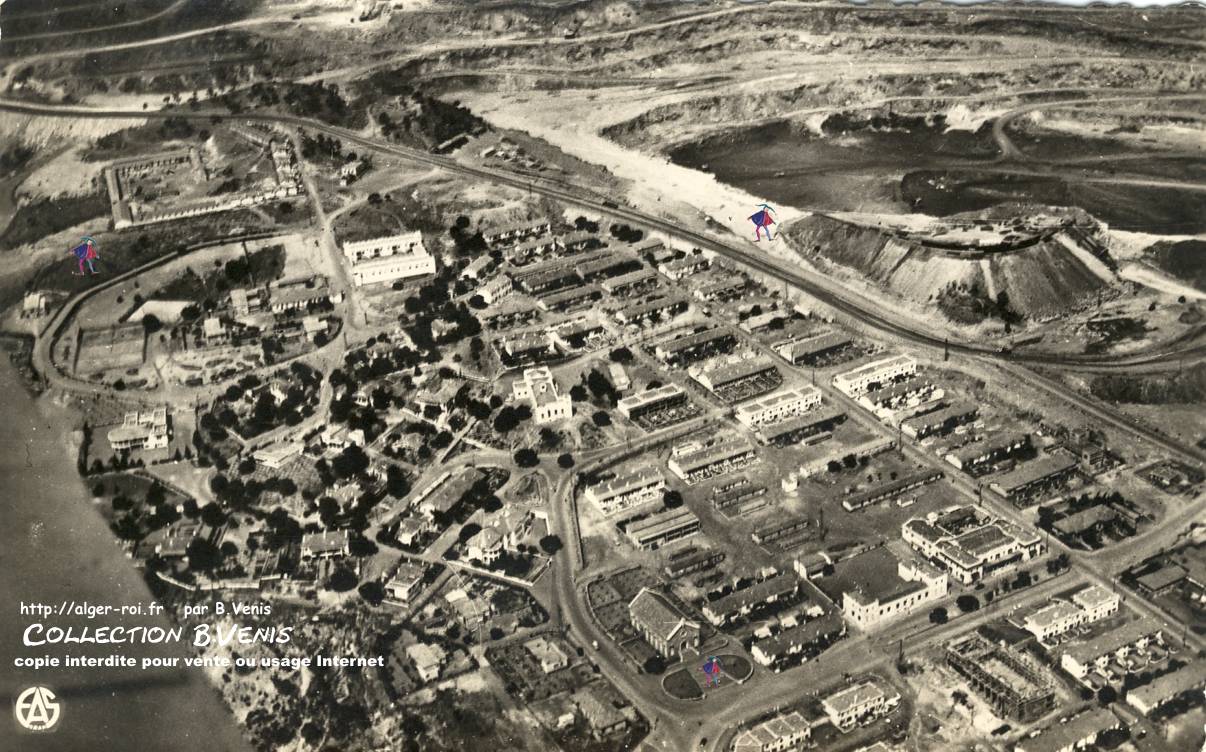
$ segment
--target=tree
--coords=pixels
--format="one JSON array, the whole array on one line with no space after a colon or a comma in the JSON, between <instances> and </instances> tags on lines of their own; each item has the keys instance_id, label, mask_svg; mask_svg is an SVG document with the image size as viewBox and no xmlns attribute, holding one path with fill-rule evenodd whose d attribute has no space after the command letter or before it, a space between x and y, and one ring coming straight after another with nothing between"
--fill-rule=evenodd
<instances>
[{"instance_id":1,"label":"tree","mask_svg":"<svg viewBox=\"0 0 1206 752\"><path fill-rule=\"evenodd\" d=\"M663 495L663 501L665 508L670 509L681 507L683 503L683 498L681 492L673 489L666 489Z\"/></svg>"},{"instance_id":2,"label":"tree","mask_svg":"<svg viewBox=\"0 0 1206 752\"><path fill-rule=\"evenodd\" d=\"M156 507L164 503L166 499L166 492L163 486L158 483L153 483L148 490L146 496L146 504L152 507Z\"/></svg>"},{"instance_id":3,"label":"tree","mask_svg":"<svg viewBox=\"0 0 1206 752\"><path fill-rule=\"evenodd\" d=\"M379 582L371 581L360 585L358 591L361 597L371 605L379 605L384 599L385 594L383 586Z\"/></svg>"},{"instance_id":4,"label":"tree","mask_svg":"<svg viewBox=\"0 0 1206 752\"><path fill-rule=\"evenodd\" d=\"M592 420L595 425L599 427L606 427L612 423L609 413L601 410L595 412L592 416Z\"/></svg>"},{"instance_id":5,"label":"tree","mask_svg":"<svg viewBox=\"0 0 1206 752\"><path fill-rule=\"evenodd\" d=\"M563 548L563 544L559 536L551 534L541 538L539 543L542 550L551 557Z\"/></svg>"},{"instance_id":6,"label":"tree","mask_svg":"<svg viewBox=\"0 0 1206 752\"><path fill-rule=\"evenodd\" d=\"M220 565L222 558L219 549L206 538L196 537L189 544L186 550L190 569L200 571L210 571Z\"/></svg>"},{"instance_id":7,"label":"tree","mask_svg":"<svg viewBox=\"0 0 1206 752\"><path fill-rule=\"evenodd\" d=\"M162 322L154 315L149 313L143 316L142 323L144 331L148 335L158 331L162 328Z\"/></svg>"},{"instance_id":8,"label":"tree","mask_svg":"<svg viewBox=\"0 0 1206 752\"><path fill-rule=\"evenodd\" d=\"M248 475L255 471L256 467L256 461L251 457L249 456L242 459L237 466L238 472L242 475Z\"/></svg>"},{"instance_id":9,"label":"tree","mask_svg":"<svg viewBox=\"0 0 1206 752\"><path fill-rule=\"evenodd\" d=\"M573 456L569 453L564 453L558 456L557 461L558 466L567 470L573 467L575 463Z\"/></svg>"},{"instance_id":10,"label":"tree","mask_svg":"<svg viewBox=\"0 0 1206 752\"><path fill-rule=\"evenodd\" d=\"M929 617L930 622L936 625L945 624L949 619L947 611L944 607L936 607L930 612Z\"/></svg>"},{"instance_id":11,"label":"tree","mask_svg":"<svg viewBox=\"0 0 1206 752\"><path fill-rule=\"evenodd\" d=\"M346 567L338 567L331 575L328 579L325 585L327 589L333 592L346 592L356 587L358 582L358 577L353 571Z\"/></svg>"},{"instance_id":12,"label":"tree","mask_svg":"<svg viewBox=\"0 0 1206 752\"><path fill-rule=\"evenodd\" d=\"M1118 699L1118 693L1113 687L1107 684L1099 689L1097 693L1097 699L1100 705L1107 706Z\"/></svg>"},{"instance_id":13,"label":"tree","mask_svg":"<svg viewBox=\"0 0 1206 752\"><path fill-rule=\"evenodd\" d=\"M956 600L956 604L962 613L970 613L980 609L980 604L979 600L976 596L969 594L965 594L959 596Z\"/></svg>"},{"instance_id":14,"label":"tree","mask_svg":"<svg viewBox=\"0 0 1206 752\"><path fill-rule=\"evenodd\" d=\"M529 448L523 448L515 452L514 456L514 460L517 465L522 468L536 467L539 463L539 458L536 452Z\"/></svg>"},{"instance_id":15,"label":"tree","mask_svg":"<svg viewBox=\"0 0 1206 752\"><path fill-rule=\"evenodd\" d=\"M642 667L645 673L655 675L659 675L665 671L666 665L664 659L659 655L653 655L646 660Z\"/></svg>"},{"instance_id":16,"label":"tree","mask_svg":"<svg viewBox=\"0 0 1206 752\"><path fill-rule=\"evenodd\" d=\"M369 458L359 446L352 444L347 447L331 461L331 467L337 477L345 479L361 474L368 468Z\"/></svg>"}]
</instances>

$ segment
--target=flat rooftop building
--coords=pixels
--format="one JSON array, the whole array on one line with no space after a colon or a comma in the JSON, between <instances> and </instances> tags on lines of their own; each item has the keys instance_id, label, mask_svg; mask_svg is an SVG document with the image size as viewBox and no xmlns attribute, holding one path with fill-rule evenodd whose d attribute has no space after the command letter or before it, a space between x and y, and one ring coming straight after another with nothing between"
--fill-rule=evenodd
<instances>
[{"instance_id":1,"label":"flat rooftop building","mask_svg":"<svg viewBox=\"0 0 1206 752\"><path fill-rule=\"evenodd\" d=\"M1042 540L1037 534L1005 520L981 516L973 507L951 507L941 513L931 513L924 518L914 518L902 524L902 538L927 559L945 569L953 579L964 584L971 584L1006 568L1037 557L1042 551Z\"/></svg>"},{"instance_id":2,"label":"flat rooftop building","mask_svg":"<svg viewBox=\"0 0 1206 752\"><path fill-rule=\"evenodd\" d=\"M687 394L682 388L675 384L668 384L657 388L644 391L618 401L617 408L621 414L630 419L634 420L650 412L681 404L687 401Z\"/></svg>"},{"instance_id":3,"label":"flat rooftop building","mask_svg":"<svg viewBox=\"0 0 1206 752\"><path fill-rule=\"evenodd\" d=\"M841 609L847 621L862 631L868 631L914 612L926 605L944 597L948 591L948 576L927 563L913 560L899 560L885 548L881 547L861 554L842 564L835 587L841 590Z\"/></svg>"},{"instance_id":4,"label":"flat rooftop building","mask_svg":"<svg viewBox=\"0 0 1206 752\"><path fill-rule=\"evenodd\" d=\"M750 428L757 428L799 417L821 404L821 391L814 386L809 385L781 391L743 403L736 408L735 416L738 421Z\"/></svg>"},{"instance_id":5,"label":"flat rooftop building","mask_svg":"<svg viewBox=\"0 0 1206 752\"><path fill-rule=\"evenodd\" d=\"M833 377L834 386L848 396L854 398L861 396L876 385L881 385L895 379L915 375L917 371L917 361L908 355L895 355L871 362L849 371L838 374Z\"/></svg>"},{"instance_id":6,"label":"flat rooftop building","mask_svg":"<svg viewBox=\"0 0 1206 752\"><path fill-rule=\"evenodd\" d=\"M668 463L669 470L681 479L690 483L738 469L756 461L757 455L754 445L742 435L733 438L723 439L711 445L672 458Z\"/></svg>"},{"instance_id":7,"label":"flat rooftop building","mask_svg":"<svg viewBox=\"0 0 1206 752\"><path fill-rule=\"evenodd\" d=\"M434 258L429 254L423 244L421 232L415 232L345 243L343 247L344 254L348 261L352 279L357 286L378 283L387 283L406 278L434 274L436 270Z\"/></svg>"},{"instance_id":8,"label":"flat rooftop building","mask_svg":"<svg viewBox=\"0 0 1206 752\"><path fill-rule=\"evenodd\" d=\"M113 450L147 450L168 448L170 440L170 431L167 408L159 407L149 411L132 411L125 414L122 424L110 430L106 436Z\"/></svg>"}]
</instances>

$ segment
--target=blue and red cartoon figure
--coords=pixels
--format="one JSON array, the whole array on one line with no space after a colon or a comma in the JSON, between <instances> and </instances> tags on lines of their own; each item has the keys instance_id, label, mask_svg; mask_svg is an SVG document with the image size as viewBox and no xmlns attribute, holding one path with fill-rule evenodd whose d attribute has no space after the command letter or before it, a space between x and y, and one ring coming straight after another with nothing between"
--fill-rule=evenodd
<instances>
[{"instance_id":1,"label":"blue and red cartoon figure","mask_svg":"<svg viewBox=\"0 0 1206 752\"><path fill-rule=\"evenodd\" d=\"M703 670L707 687L718 687L722 671L721 665L717 657L709 656L703 665Z\"/></svg>"},{"instance_id":2,"label":"blue and red cartoon figure","mask_svg":"<svg viewBox=\"0 0 1206 752\"><path fill-rule=\"evenodd\" d=\"M85 274L85 264L89 273L94 274L98 273L94 265L94 261L99 260L96 243L91 236L84 236L80 244L70 250L77 257L79 271L74 273L81 275Z\"/></svg>"},{"instance_id":3,"label":"blue and red cartoon figure","mask_svg":"<svg viewBox=\"0 0 1206 752\"><path fill-rule=\"evenodd\" d=\"M774 209L764 203L759 206L759 211L748 218L754 223L756 232L755 243L761 240L761 232L765 230L767 240L774 240L771 235L770 226L774 224L775 220L772 216Z\"/></svg>"}]
</instances>

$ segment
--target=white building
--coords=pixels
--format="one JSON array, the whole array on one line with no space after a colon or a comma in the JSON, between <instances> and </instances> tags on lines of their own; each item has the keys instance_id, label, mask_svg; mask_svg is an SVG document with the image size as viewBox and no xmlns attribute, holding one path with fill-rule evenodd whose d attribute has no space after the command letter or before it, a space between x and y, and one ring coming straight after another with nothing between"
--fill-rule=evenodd
<instances>
[{"instance_id":1,"label":"white building","mask_svg":"<svg viewBox=\"0 0 1206 752\"><path fill-rule=\"evenodd\" d=\"M402 279L436 273L435 260L427 251L423 244L421 232L415 231L410 233L345 243L343 247L344 254L348 261L353 281L357 286L379 283L387 283Z\"/></svg>"},{"instance_id":2,"label":"white building","mask_svg":"<svg viewBox=\"0 0 1206 752\"><path fill-rule=\"evenodd\" d=\"M423 566L408 562L400 565L398 569L385 587L390 596L393 600L405 603L420 590L425 573Z\"/></svg>"},{"instance_id":3,"label":"white building","mask_svg":"<svg viewBox=\"0 0 1206 752\"><path fill-rule=\"evenodd\" d=\"M445 659L445 654L441 646L416 643L406 647L406 653L415 665L417 672L423 681L432 681L438 678Z\"/></svg>"},{"instance_id":4,"label":"white building","mask_svg":"<svg viewBox=\"0 0 1206 752\"><path fill-rule=\"evenodd\" d=\"M1091 585L1075 593L1071 597L1072 602L1085 612L1089 623L1112 615L1118 611L1120 603L1120 596L1099 585Z\"/></svg>"},{"instance_id":5,"label":"white building","mask_svg":"<svg viewBox=\"0 0 1206 752\"><path fill-rule=\"evenodd\" d=\"M841 606L843 615L848 621L861 630L867 631L916 611L926 605L945 597L949 588L948 575L923 561L898 561L895 574L889 572L875 573L875 567L871 567L863 581L843 593Z\"/></svg>"},{"instance_id":6,"label":"white building","mask_svg":"<svg viewBox=\"0 0 1206 752\"><path fill-rule=\"evenodd\" d=\"M784 752L795 749L809 739L811 734L811 725L798 710L782 715L778 715L743 731L737 735L732 744L732 752Z\"/></svg>"},{"instance_id":7,"label":"white building","mask_svg":"<svg viewBox=\"0 0 1206 752\"><path fill-rule=\"evenodd\" d=\"M1057 600L1027 615L1023 621L1023 628L1030 632L1041 642L1046 642L1075 628L1087 622L1085 612L1076 606L1065 601Z\"/></svg>"},{"instance_id":8,"label":"white building","mask_svg":"<svg viewBox=\"0 0 1206 752\"><path fill-rule=\"evenodd\" d=\"M631 382L622 364L618 363L611 363L608 367L609 377L613 385L617 391L622 392L627 391L631 386Z\"/></svg>"},{"instance_id":9,"label":"white building","mask_svg":"<svg viewBox=\"0 0 1206 752\"><path fill-rule=\"evenodd\" d=\"M605 516L610 516L631 508L660 499L666 484L664 477L655 467L648 466L619 472L614 479L588 487L584 494L585 498L595 504Z\"/></svg>"},{"instance_id":10,"label":"white building","mask_svg":"<svg viewBox=\"0 0 1206 752\"><path fill-rule=\"evenodd\" d=\"M833 386L848 396L856 399L864 394L873 384L882 384L894 379L914 375L917 371L917 361L908 355L895 355L872 362L846 372L833 376Z\"/></svg>"},{"instance_id":11,"label":"white building","mask_svg":"<svg viewBox=\"0 0 1206 752\"><path fill-rule=\"evenodd\" d=\"M501 273L488 280L477 290L476 294L481 296L484 302L488 304L494 304L503 300L511 295L514 290L514 283L512 278L506 273Z\"/></svg>"},{"instance_id":12,"label":"white building","mask_svg":"<svg viewBox=\"0 0 1206 752\"><path fill-rule=\"evenodd\" d=\"M471 560L477 560L487 565L495 563L501 556L503 549L503 543L502 536L498 530L493 527L485 527L468 540L467 547L467 557Z\"/></svg>"},{"instance_id":13,"label":"white building","mask_svg":"<svg viewBox=\"0 0 1206 752\"><path fill-rule=\"evenodd\" d=\"M512 385L514 399L530 401L534 421L541 425L567 419L572 416L572 401L569 395L558 395L556 384L549 368L545 367L525 369L522 380L516 380Z\"/></svg>"},{"instance_id":14,"label":"white building","mask_svg":"<svg viewBox=\"0 0 1206 752\"><path fill-rule=\"evenodd\" d=\"M1146 651L1152 644L1163 645L1163 635L1161 624L1153 619L1143 617L1084 642L1072 644L1060 655L1060 666L1076 679L1084 681L1090 672L1099 672L1108 679L1113 672L1112 665L1118 666L1130 656L1141 651Z\"/></svg>"},{"instance_id":15,"label":"white building","mask_svg":"<svg viewBox=\"0 0 1206 752\"><path fill-rule=\"evenodd\" d=\"M924 517L911 519L902 525L902 539L927 559L945 569L953 579L965 585L969 585L1039 556L1043 549L1042 539L1033 532L1006 520L982 515L971 506L955 506L939 512L931 512Z\"/></svg>"},{"instance_id":16,"label":"white building","mask_svg":"<svg viewBox=\"0 0 1206 752\"><path fill-rule=\"evenodd\" d=\"M328 558L344 556L350 554L350 539L346 530L318 533L304 534L302 538L300 553L302 559L317 558Z\"/></svg>"},{"instance_id":17,"label":"white building","mask_svg":"<svg viewBox=\"0 0 1206 752\"><path fill-rule=\"evenodd\" d=\"M529 653L540 662L543 673L548 674L568 666L569 662L568 656L554 643L542 636L538 636L525 642L524 646Z\"/></svg>"},{"instance_id":18,"label":"white building","mask_svg":"<svg viewBox=\"0 0 1206 752\"><path fill-rule=\"evenodd\" d=\"M254 452L252 456L258 465L272 469L280 469L294 457L300 455L305 446L299 442L283 442L265 447Z\"/></svg>"},{"instance_id":19,"label":"white building","mask_svg":"<svg viewBox=\"0 0 1206 752\"><path fill-rule=\"evenodd\" d=\"M891 712L900 701L900 694L889 688L881 687L877 682L867 681L838 692L825 698L822 702L823 709L833 725L844 732L849 731L860 722L877 718Z\"/></svg>"},{"instance_id":20,"label":"white building","mask_svg":"<svg viewBox=\"0 0 1206 752\"><path fill-rule=\"evenodd\" d=\"M784 390L741 404L735 409L735 416L739 422L751 428L756 428L800 416L821 404L821 391L814 386L809 385L803 387Z\"/></svg>"},{"instance_id":21,"label":"white building","mask_svg":"<svg viewBox=\"0 0 1206 752\"><path fill-rule=\"evenodd\" d=\"M170 440L170 430L166 406L149 411L133 411L125 414L123 424L108 431L107 438L113 450L146 450L168 448Z\"/></svg>"}]
</instances>

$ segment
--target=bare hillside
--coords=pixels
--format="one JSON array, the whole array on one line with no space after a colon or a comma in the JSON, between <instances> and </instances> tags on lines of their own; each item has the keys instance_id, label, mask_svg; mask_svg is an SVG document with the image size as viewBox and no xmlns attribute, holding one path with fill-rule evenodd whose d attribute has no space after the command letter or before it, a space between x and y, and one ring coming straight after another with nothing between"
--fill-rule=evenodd
<instances>
[{"instance_id":1,"label":"bare hillside","mask_svg":"<svg viewBox=\"0 0 1206 752\"><path fill-rule=\"evenodd\" d=\"M954 322L972 324L989 317L1045 319L1075 310L1114 290L1105 273L1091 268L1092 258L1087 250L1078 253L1070 248L1069 238L1056 234L1023 249L1010 252L957 255L945 250L924 246L921 240L821 215L813 215L788 224L783 233L792 248L815 263L839 265L910 302L922 305L936 305Z\"/></svg>"}]
</instances>

